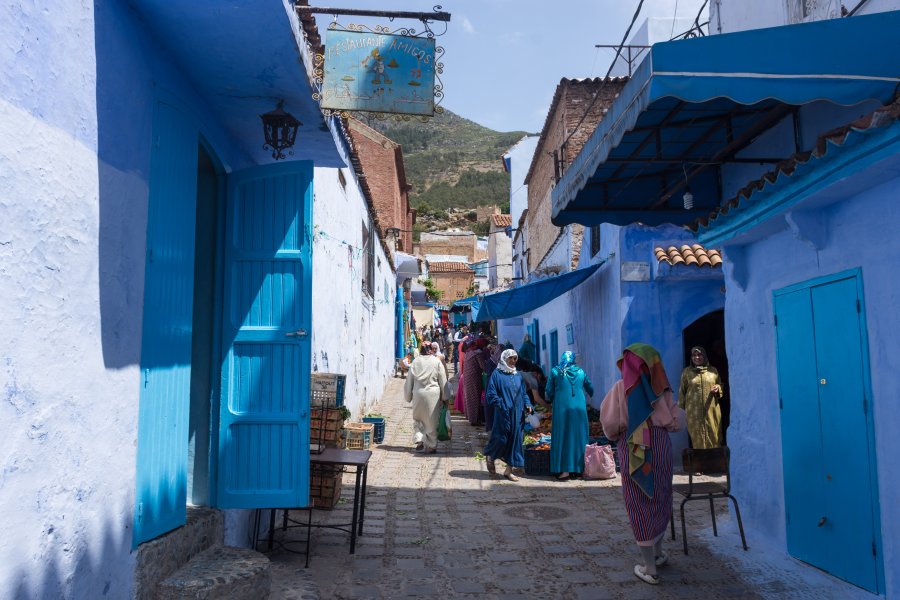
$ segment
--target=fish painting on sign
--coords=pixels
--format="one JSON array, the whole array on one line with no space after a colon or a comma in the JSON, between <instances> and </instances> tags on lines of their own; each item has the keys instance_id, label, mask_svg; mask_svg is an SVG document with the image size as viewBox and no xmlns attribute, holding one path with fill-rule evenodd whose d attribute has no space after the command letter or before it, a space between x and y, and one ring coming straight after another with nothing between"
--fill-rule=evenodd
<instances>
[{"instance_id":1,"label":"fish painting on sign","mask_svg":"<svg viewBox=\"0 0 900 600\"><path fill-rule=\"evenodd\" d=\"M333 110L382 112L430 116L434 114L435 42L434 38L421 38L360 31L328 30L324 56L322 107Z\"/></svg>"}]
</instances>

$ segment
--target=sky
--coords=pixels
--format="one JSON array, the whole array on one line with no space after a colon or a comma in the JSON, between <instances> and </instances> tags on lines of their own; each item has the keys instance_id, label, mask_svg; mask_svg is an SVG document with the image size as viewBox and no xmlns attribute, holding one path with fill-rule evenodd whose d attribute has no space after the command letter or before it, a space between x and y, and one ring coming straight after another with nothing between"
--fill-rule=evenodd
<instances>
[{"instance_id":1,"label":"sky","mask_svg":"<svg viewBox=\"0 0 900 600\"><path fill-rule=\"evenodd\" d=\"M616 50L594 48L595 44L619 44L639 0L443 0L442 10L452 15L445 34L437 38L437 44L445 48L443 82L445 95L442 105L457 114L494 130L540 132L560 78L600 77L605 75ZM416 0L310 0L310 5L323 7L430 12L435 2ZM632 34L649 17L672 19L672 15L693 20L704 0L645 0ZM364 17L339 16L340 24L381 24L393 28L410 27L422 32L422 22ZM326 37L331 15L316 14L319 29ZM444 24L436 21L431 28L437 33L444 32Z\"/></svg>"}]
</instances>

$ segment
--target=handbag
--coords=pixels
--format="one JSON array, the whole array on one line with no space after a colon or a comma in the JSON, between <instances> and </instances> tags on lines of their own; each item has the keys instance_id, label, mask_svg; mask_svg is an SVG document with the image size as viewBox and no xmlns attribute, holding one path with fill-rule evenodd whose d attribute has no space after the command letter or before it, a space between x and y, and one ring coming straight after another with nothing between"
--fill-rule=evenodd
<instances>
[{"instance_id":1,"label":"handbag","mask_svg":"<svg viewBox=\"0 0 900 600\"><path fill-rule=\"evenodd\" d=\"M616 477L616 466L614 457L612 447L608 445L596 445L590 444L585 447L584 468L583 477L586 479L610 479Z\"/></svg>"},{"instance_id":2,"label":"handbag","mask_svg":"<svg viewBox=\"0 0 900 600\"><path fill-rule=\"evenodd\" d=\"M441 409L437 426L437 437L438 441L449 441L452 437L452 425L450 413L446 403L442 403Z\"/></svg>"}]
</instances>

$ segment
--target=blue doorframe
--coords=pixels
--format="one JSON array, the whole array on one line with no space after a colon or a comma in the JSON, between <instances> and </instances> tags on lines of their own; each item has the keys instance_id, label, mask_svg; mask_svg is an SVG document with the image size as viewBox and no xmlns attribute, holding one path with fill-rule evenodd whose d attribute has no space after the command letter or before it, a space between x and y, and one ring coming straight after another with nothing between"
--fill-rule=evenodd
<instances>
[{"instance_id":1,"label":"blue doorframe","mask_svg":"<svg viewBox=\"0 0 900 600\"><path fill-rule=\"evenodd\" d=\"M854 269L800 283L774 291L779 399L781 418L787 536L789 554L877 594L884 590L881 530L868 345L861 269Z\"/></svg>"},{"instance_id":2,"label":"blue doorframe","mask_svg":"<svg viewBox=\"0 0 900 600\"><path fill-rule=\"evenodd\" d=\"M549 360L548 369L559 363L559 354L558 331L557 329L552 329L549 333L550 340L549 343Z\"/></svg>"}]
</instances>

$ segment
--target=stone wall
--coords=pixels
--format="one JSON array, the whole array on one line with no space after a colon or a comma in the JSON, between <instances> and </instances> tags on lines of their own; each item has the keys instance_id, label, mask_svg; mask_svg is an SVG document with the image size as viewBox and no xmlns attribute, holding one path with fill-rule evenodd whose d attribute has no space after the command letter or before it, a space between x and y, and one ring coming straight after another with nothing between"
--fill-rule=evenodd
<instances>
[{"instance_id":1,"label":"stone wall","mask_svg":"<svg viewBox=\"0 0 900 600\"><path fill-rule=\"evenodd\" d=\"M422 233L420 240L419 249L421 257L427 254L442 255L455 255L466 256L469 262L474 262L476 259L476 245L477 239L474 234L460 232L459 234L448 232L449 233L434 234Z\"/></svg>"}]
</instances>

